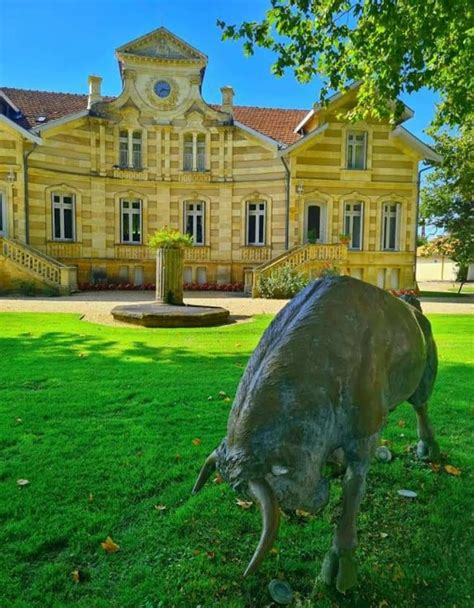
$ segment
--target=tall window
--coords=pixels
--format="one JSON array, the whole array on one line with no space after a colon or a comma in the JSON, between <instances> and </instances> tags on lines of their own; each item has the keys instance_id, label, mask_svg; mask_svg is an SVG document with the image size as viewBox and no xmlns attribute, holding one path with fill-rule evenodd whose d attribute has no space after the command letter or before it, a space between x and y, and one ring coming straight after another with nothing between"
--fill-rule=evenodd
<instances>
[{"instance_id":1,"label":"tall window","mask_svg":"<svg viewBox=\"0 0 474 608\"><path fill-rule=\"evenodd\" d=\"M265 230L266 208L266 202L247 202L247 245L265 245Z\"/></svg>"},{"instance_id":2,"label":"tall window","mask_svg":"<svg viewBox=\"0 0 474 608\"><path fill-rule=\"evenodd\" d=\"M344 232L352 237L349 243L349 249L362 250L362 238L363 216L363 203L359 202L354 203L346 203L344 211Z\"/></svg>"},{"instance_id":3,"label":"tall window","mask_svg":"<svg viewBox=\"0 0 474 608\"><path fill-rule=\"evenodd\" d=\"M183 169L186 171L206 171L206 138L204 134L198 134L194 133L192 134L185 134L183 140Z\"/></svg>"},{"instance_id":4,"label":"tall window","mask_svg":"<svg viewBox=\"0 0 474 608\"><path fill-rule=\"evenodd\" d=\"M133 201L131 200L121 200L121 241L124 243L141 243L142 231L142 202L138 200Z\"/></svg>"},{"instance_id":5,"label":"tall window","mask_svg":"<svg viewBox=\"0 0 474 608\"><path fill-rule=\"evenodd\" d=\"M5 199L4 195L1 191L0 194L0 236L2 236L6 235L7 226L6 223L6 218Z\"/></svg>"},{"instance_id":6,"label":"tall window","mask_svg":"<svg viewBox=\"0 0 474 608\"><path fill-rule=\"evenodd\" d=\"M183 162L183 169L187 171L193 171L193 138L192 134L188 134L184 136Z\"/></svg>"},{"instance_id":7,"label":"tall window","mask_svg":"<svg viewBox=\"0 0 474 608\"><path fill-rule=\"evenodd\" d=\"M59 240L70 241L74 240L74 196L71 194L61 194L53 193L52 198L52 203L53 211L52 215L53 219L53 240Z\"/></svg>"},{"instance_id":8,"label":"tall window","mask_svg":"<svg viewBox=\"0 0 474 608\"><path fill-rule=\"evenodd\" d=\"M400 205L396 203L386 203L383 205L382 220L382 249L388 251L397 251L399 248L399 227Z\"/></svg>"},{"instance_id":9,"label":"tall window","mask_svg":"<svg viewBox=\"0 0 474 608\"><path fill-rule=\"evenodd\" d=\"M347 169L366 169L366 164L367 132L348 132L347 137Z\"/></svg>"},{"instance_id":10,"label":"tall window","mask_svg":"<svg viewBox=\"0 0 474 608\"><path fill-rule=\"evenodd\" d=\"M119 134L119 166L123 168L142 169L142 135L141 131L134 131L129 129L127 130L121 130Z\"/></svg>"},{"instance_id":11,"label":"tall window","mask_svg":"<svg viewBox=\"0 0 474 608\"><path fill-rule=\"evenodd\" d=\"M205 240L204 233L204 202L200 201L195 202L185 202L185 232L193 237L193 243L196 245L204 245Z\"/></svg>"}]
</instances>

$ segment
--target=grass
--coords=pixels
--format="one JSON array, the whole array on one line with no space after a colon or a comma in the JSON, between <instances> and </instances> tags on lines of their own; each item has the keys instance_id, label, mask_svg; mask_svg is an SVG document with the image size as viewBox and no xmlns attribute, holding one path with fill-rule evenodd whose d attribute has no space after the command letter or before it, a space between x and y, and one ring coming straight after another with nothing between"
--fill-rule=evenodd
<instances>
[{"instance_id":1,"label":"grass","mask_svg":"<svg viewBox=\"0 0 474 608\"><path fill-rule=\"evenodd\" d=\"M237 507L234 493L224 484L209 483L196 498L189 494L204 458L224 435L231 400L247 360L270 318L260 317L250 323L203 330L134 330L104 327L81 322L76 315L0 314L0 521L0 604L2 608L75 607L83 608L254 607L271 605L266 586L272 577L285 577L302 598L308 597L330 539L340 493L339 481L332 482L332 501L322 516L308 519L284 518L275 550L265 561L257 575L243 581L241 574L256 545L260 530L260 518L254 507L248 510ZM393 413L384 434L396 458L389 464L373 463L359 521L359 549L360 579L358 587L344 597L326 588L317 588L314 607L464 607L473 606L469 532L471 497L469 442L473 435L472 414L467 400L472 393L472 316L431 316L439 348L441 364L439 378L431 406L432 418L446 462L461 469L460 477L437 472L415 460L408 448L416 441L414 413L406 403ZM100 545L109 535L121 548L115 553L106 553ZM396 495L399 488L415 489L419 497L412 501ZM17 479L28 479L30 484L19 488ZM79 571L79 583L73 581L73 571Z\"/></svg>"},{"instance_id":2,"label":"grass","mask_svg":"<svg viewBox=\"0 0 474 608\"><path fill-rule=\"evenodd\" d=\"M446 299L464 298L469 299L473 292L471 292L463 288L463 291L459 294L457 290L439 291L420 291L420 297L425 298L448 298Z\"/></svg>"}]
</instances>

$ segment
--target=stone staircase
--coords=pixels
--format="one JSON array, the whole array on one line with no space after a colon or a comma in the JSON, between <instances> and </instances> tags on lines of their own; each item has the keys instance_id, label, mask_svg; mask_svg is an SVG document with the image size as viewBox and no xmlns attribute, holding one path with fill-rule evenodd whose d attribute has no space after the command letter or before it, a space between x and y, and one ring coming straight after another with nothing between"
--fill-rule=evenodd
<instances>
[{"instance_id":1,"label":"stone staircase","mask_svg":"<svg viewBox=\"0 0 474 608\"><path fill-rule=\"evenodd\" d=\"M337 244L307 244L295 247L275 258L257 267L253 272L252 297L259 297L258 287L261 278L271 275L274 271L284 267L288 267L312 278L318 277L322 270L329 265L332 266L340 267L347 262L347 245L341 243Z\"/></svg>"},{"instance_id":2,"label":"stone staircase","mask_svg":"<svg viewBox=\"0 0 474 608\"><path fill-rule=\"evenodd\" d=\"M0 241L0 287L9 288L14 287L14 282L25 281L30 281L39 286L48 286L57 288L60 293L70 293L77 290L77 271L75 267L68 266L28 245L20 241L3 237Z\"/></svg>"}]
</instances>

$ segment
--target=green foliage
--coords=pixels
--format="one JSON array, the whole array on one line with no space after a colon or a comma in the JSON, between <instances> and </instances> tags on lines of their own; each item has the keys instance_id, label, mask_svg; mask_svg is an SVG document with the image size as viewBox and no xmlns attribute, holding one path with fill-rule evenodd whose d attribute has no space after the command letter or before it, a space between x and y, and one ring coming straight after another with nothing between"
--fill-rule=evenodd
<instances>
[{"instance_id":1,"label":"green foliage","mask_svg":"<svg viewBox=\"0 0 474 608\"><path fill-rule=\"evenodd\" d=\"M151 249L165 248L168 249L180 249L192 246L193 244L193 239L191 235L182 233L167 226L164 226L163 228L157 231L149 237L148 244Z\"/></svg>"},{"instance_id":2,"label":"green foliage","mask_svg":"<svg viewBox=\"0 0 474 608\"><path fill-rule=\"evenodd\" d=\"M309 284L309 279L303 275L287 266L283 266L275 270L265 277L260 277L258 285L258 291L261 297L272 299L289 299L295 296L301 290Z\"/></svg>"},{"instance_id":3,"label":"green foliage","mask_svg":"<svg viewBox=\"0 0 474 608\"><path fill-rule=\"evenodd\" d=\"M458 265L460 280L465 280L469 264L474 263L474 205L473 201L474 191L474 135L472 130L463 129L454 134L446 132L434 133L436 150L443 160L427 177L426 184L421 194L420 220L426 224L431 225L444 232L443 236L435 239L426 245L425 251L449 256Z\"/></svg>"},{"instance_id":4,"label":"green foliage","mask_svg":"<svg viewBox=\"0 0 474 608\"><path fill-rule=\"evenodd\" d=\"M39 297L43 296L50 297L56 297L60 295L60 291L59 288L52 285L46 285L42 286L33 281L23 280L16 280L11 289L2 291L5 293L17 294L29 297Z\"/></svg>"},{"instance_id":5,"label":"green foliage","mask_svg":"<svg viewBox=\"0 0 474 608\"><path fill-rule=\"evenodd\" d=\"M218 20L218 25L223 31L223 39L244 40L244 54L253 55L255 47L267 48L277 55L272 68L275 75L282 76L287 68L292 69L300 82L307 82L317 75L323 80L320 102L324 103L330 90L343 91L354 81L362 81L357 97L357 105L347 114L350 119L365 119L370 116L395 119L402 111L402 103L391 103L401 95L427 87L439 93L442 100L439 106L438 122L458 125L472 121L472 62L474 33L472 12L473 6L471 0L400 0L394 1L357 0L271 0L270 6L261 22L244 22L239 25L230 25Z\"/></svg>"},{"instance_id":6,"label":"green foliage","mask_svg":"<svg viewBox=\"0 0 474 608\"><path fill-rule=\"evenodd\" d=\"M0 604L6 608L189 608L194 606L236 608L269 606L268 581L283 575L303 601L310 596L324 554L329 548L341 497L339 478L331 481L331 503L318 517L283 517L275 553L270 553L256 575L243 580L242 573L259 539L261 516L255 507L245 510L236 505L234 492L225 484L209 482L194 498L190 492L202 463L226 432L226 420L241 374L270 317L218 328L192 329L135 329L100 326L80 321L77 315L6 313L0 316L0 358L0 499L2 522L0 529ZM315 606L422 608L431 606L468 608L472 604L470 527L472 523L471 487L473 416L468 413L472 372L469 363L473 316L432 315L430 319L440 354L439 378L430 405L430 415L446 462L461 469L460 477L434 471L414 458L408 447L416 442L416 420L412 408L405 403L392 413L382 434L395 457L389 465L374 461L369 472L366 497L358 517L360 584L343 597L326 588L318 589ZM100 545L109 535L121 549L108 555ZM400 488L414 489L419 497L411 502L396 495ZM30 480L25 487L16 486L18 478ZM71 575L79 570L79 583Z\"/></svg>"},{"instance_id":7,"label":"green foliage","mask_svg":"<svg viewBox=\"0 0 474 608\"><path fill-rule=\"evenodd\" d=\"M317 233L315 229L312 229L308 231L307 238L307 242L310 244L316 244L317 242Z\"/></svg>"},{"instance_id":8,"label":"green foliage","mask_svg":"<svg viewBox=\"0 0 474 608\"><path fill-rule=\"evenodd\" d=\"M333 276L339 276L340 274L340 268L337 266L329 262L327 262L323 267L320 272L319 277L321 278Z\"/></svg>"}]
</instances>

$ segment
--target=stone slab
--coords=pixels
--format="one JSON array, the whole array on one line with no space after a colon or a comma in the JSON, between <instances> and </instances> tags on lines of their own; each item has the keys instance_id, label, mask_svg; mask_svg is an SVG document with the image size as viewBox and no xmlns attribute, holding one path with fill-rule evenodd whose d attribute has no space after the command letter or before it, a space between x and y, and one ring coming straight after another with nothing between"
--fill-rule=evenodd
<instances>
[{"instance_id":1,"label":"stone slab","mask_svg":"<svg viewBox=\"0 0 474 608\"><path fill-rule=\"evenodd\" d=\"M228 322L229 318L229 310L219 307L185 305L181 306L175 305L164 305L157 303L145 303L141 304L130 304L117 306L111 310L111 313L116 320L146 327L206 327L224 324Z\"/></svg>"}]
</instances>

